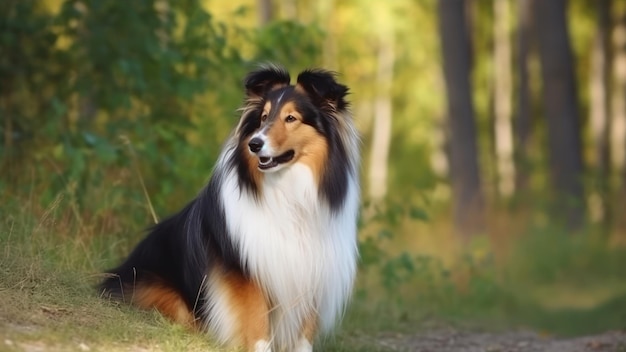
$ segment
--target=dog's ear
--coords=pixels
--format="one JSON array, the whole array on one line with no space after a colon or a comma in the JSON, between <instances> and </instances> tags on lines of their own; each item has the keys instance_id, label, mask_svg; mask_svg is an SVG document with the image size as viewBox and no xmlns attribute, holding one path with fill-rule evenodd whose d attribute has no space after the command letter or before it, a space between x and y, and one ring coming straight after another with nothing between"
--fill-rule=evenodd
<instances>
[{"instance_id":1,"label":"dog's ear","mask_svg":"<svg viewBox=\"0 0 626 352\"><path fill-rule=\"evenodd\" d=\"M251 98L256 98L263 97L268 92L276 88L289 85L290 83L290 77L288 72L282 67L274 65L265 65L257 70L251 72L245 77L244 84L247 96Z\"/></svg>"},{"instance_id":2,"label":"dog's ear","mask_svg":"<svg viewBox=\"0 0 626 352\"><path fill-rule=\"evenodd\" d=\"M297 82L297 86L304 90L308 96L312 99L315 104L321 107L329 107L339 111L344 110L347 106L347 102L345 98L348 93L348 87L338 83L335 78L336 74L332 72L320 69L310 69L302 72L298 75Z\"/></svg>"}]
</instances>

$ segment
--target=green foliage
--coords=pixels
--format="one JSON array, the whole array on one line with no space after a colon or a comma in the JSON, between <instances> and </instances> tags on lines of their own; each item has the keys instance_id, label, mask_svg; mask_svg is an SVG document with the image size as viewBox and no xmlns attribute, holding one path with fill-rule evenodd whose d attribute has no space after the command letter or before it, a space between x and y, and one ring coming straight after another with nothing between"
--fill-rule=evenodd
<instances>
[{"instance_id":1,"label":"green foliage","mask_svg":"<svg viewBox=\"0 0 626 352\"><path fill-rule=\"evenodd\" d=\"M199 1L166 2L157 0L144 0L131 2L66 0L57 11L46 10L35 1L11 1L3 3L1 48L0 77L3 81L0 111L4 122L0 127L3 169L10 169L4 180L15 189L26 186L19 176L30 172L49 175L48 185L43 190L41 202L50 202L54 196L71 185L80 206L88 206L96 185L110 186L120 181L120 174L126 180L144 178L159 214L169 212L180 206L196 192L206 180L224 138L235 122L235 111L242 99L240 83L245 71L251 66L237 47L253 47L251 60L285 62L292 66L309 66L317 61L322 34L314 27L291 22L276 22L257 31L218 23ZM140 187L133 187L125 196L134 203L145 202Z\"/></svg>"},{"instance_id":2,"label":"green foliage","mask_svg":"<svg viewBox=\"0 0 626 352\"><path fill-rule=\"evenodd\" d=\"M322 44L323 34L317 27L304 25L297 22L287 21L274 21L258 30L256 38L257 46L257 50L256 59L284 63L288 69L294 70L309 67L319 66L321 62L320 52L320 48Z\"/></svg>"},{"instance_id":3,"label":"green foliage","mask_svg":"<svg viewBox=\"0 0 626 352\"><path fill-rule=\"evenodd\" d=\"M408 202L394 203L376 212L362 226L365 237L360 241L361 264L360 281L357 297L369 304L359 308L375 316L383 313L391 319L411 327L425 319L442 319L463 324L470 322L474 326L488 326L513 327L521 324L534 327L551 333L568 335L616 328L626 323L626 316L607 307L622 307L624 303L623 295L626 291L624 271L626 256L623 249L612 248L592 231L584 236L573 237L561 227L553 225L541 226L533 223L510 249L498 249L509 253L498 256L491 240L485 236L475 238L464 246L451 262L435 256L422 254L403 245L408 241L402 229L409 223L424 223L424 209ZM389 321L374 324L368 328L380 331ZM426 229L431 229L432 220L426 220ZM441 236L433 232L430 236Z\"/></svg>"},{"instance_id":4,"label":"green foliage","mask_svg":"<svg viewBox=\"0 0 626 352\"><path fill-rule=\"evenodd\" d=\"M542 284L547 284L564 281L581 285L586 285L604 282L609 283L626 279L626 273L622 268L626 268L626 254L623 248L612 248L605 243L604 239L597 235L597 231L590 230L585 233L575 236L559 227L549 224L545 226L534 226L529 229L527 234L519 241L511 256L512 264L509 275L517 279Z\"/></svg>"}]
</instances>

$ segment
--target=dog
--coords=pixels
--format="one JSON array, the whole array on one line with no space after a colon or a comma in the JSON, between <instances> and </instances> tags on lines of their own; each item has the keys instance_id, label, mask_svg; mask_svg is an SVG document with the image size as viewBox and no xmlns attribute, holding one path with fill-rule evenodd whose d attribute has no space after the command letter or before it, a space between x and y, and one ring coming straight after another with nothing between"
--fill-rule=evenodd
<instances>
[{"instance_id":1,"label":"dog","mask_svg":"<svg viewBox=\"0 0 626 352\"><path fill-rule=\"evenodd\" d=\"M287 70L275 65L265 65L248 74L244 81L245 96L238 125L224 144L208 183L190 203L179 212L155 225L120 266L109 271L99 288L104 295L148 309L155 309L175 321L208 333L222 345L243 347L248 351L312 351L316 338L330 332L341 318L351 295L357 269L357 222L359 203L359 139L346 98L349 88L337 82L335 73L321 69L309 69L300 73L292 86Z\"/></svg>"}]
</instances>

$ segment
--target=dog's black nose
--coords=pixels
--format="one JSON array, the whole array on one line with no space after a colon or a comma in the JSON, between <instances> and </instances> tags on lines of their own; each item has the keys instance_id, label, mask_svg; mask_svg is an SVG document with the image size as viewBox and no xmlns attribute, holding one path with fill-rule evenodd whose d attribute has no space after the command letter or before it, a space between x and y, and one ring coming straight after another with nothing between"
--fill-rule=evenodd
<instances>
[{"instance_id":1,"label":"dog's black nose","mask_svg":"<svg viewBox=\"0 0 626 352\"><path fill-rule=\"evenodd\" d=\"M251 152L255 153L259 152L262 148L264 144L263 140L257 137L255 137L250 140L248 144Z\"/></svg>"}]
</instances>

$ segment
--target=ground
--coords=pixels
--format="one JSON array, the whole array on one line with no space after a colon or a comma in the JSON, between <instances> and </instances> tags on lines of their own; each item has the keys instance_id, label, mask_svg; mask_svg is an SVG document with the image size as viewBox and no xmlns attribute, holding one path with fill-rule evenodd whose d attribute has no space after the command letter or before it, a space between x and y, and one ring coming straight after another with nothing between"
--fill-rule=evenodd
<instances>
[{"instance_id":1,"label":"ground","mask_svg":"<svg viewBox=\"0 0 626 352\"><path fill-rule=\"evenodd\" d=\"M451 329L435 330L406 335L402 334L389 334L378 338L376 343L389 351L434 352L593 352L626 352L626 331L620 331L608 332L604 334L582 337L562 339L545 336L529 331L518 331L502 333L474 332L462 331Z\"/></svg>"},{"instance_id":2,"label":"ground","mask_svg":"<svg viewBox=\"0 0 626 352\"><path fill-rule=\"evenodd\" d=\"M626 352L626 331L613 331L589 336L570 338L557 338L529 331L489 332L472 331L449 327L436 327L413 333L403 333L385 332L373 336L357 332L346 332L340 337L344 341L332 343L341 345L338 350L345 351L394 351L427 352ZM83 342L79 339L68 341L51 342L46 339L31 339L28 335L37 336L36 332L40 327L5 324L0 330L3 340L0 346L0 351L47 352L68 351L121 351L136 352L159 351L172 351L183 347L162 346L158 344L125 342L114 345L101 346L93 342ZM193 343L187 346L191 350L197 350ZM328 349L332 351L337 349L333 346ZM328 350L322 347L317 350Z\"/></svg>"}]
</instances>

